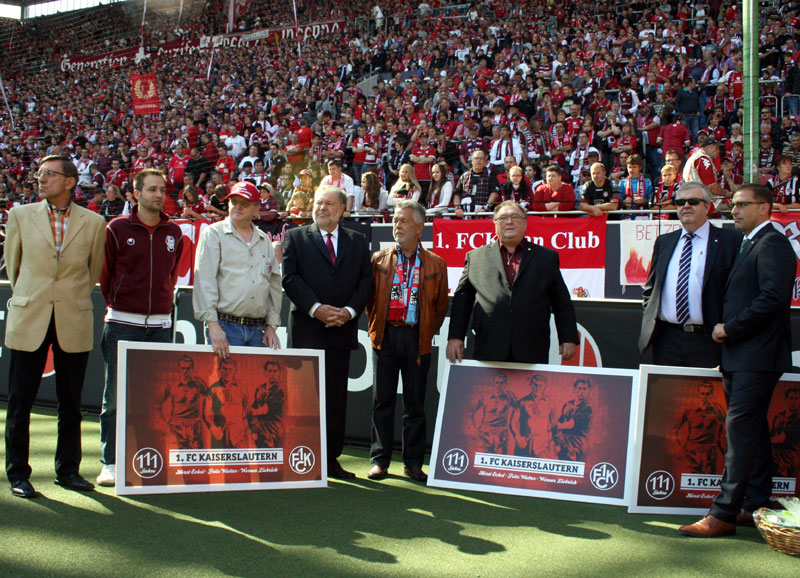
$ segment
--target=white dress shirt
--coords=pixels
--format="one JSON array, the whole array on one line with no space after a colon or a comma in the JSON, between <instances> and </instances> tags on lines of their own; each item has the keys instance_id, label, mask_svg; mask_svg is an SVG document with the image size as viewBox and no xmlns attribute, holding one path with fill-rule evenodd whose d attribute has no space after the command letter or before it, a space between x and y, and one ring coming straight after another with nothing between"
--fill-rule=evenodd
<instances>
[{"instance_id":1,"label":"white dress shirt","mask_svg":"<svg viewBox=\"0 0 800 578\"><path fill-rule=\"evenodd\" d=\"M702 290L710 230L710 223L706 222L694 232L695 236L692 243L692 253L688 288L689 318L687 324L703 324L702 301ZM682 233L671 258L662 290L659 319L669 323L678 324L676 308L676 294L680 257L687 233L683 228Z\"/></svg>"}]
</instances>

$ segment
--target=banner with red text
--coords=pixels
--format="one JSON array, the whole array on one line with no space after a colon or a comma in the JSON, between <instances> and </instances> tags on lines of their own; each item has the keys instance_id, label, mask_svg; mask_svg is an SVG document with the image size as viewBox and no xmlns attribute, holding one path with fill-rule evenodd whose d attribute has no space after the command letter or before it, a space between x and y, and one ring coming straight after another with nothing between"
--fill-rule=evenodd
<instances>
[{"instance_id":1,"label":"banner with red text","mask_svg":"<svg viewBox=\"0 0 800 578\"><path fill-rule=\"evenodd\" d=\"M210 346L132 342L120 342L118 372L117 465L116 491L118 495L258 489L325 487L327 477L325 432L323 352L314 350L273 350L264 348L230 347L230 358L221 361Z\"/></svg>"},{"instance_id":2,"label":"banner with red text","mask_svg":"<svg viewBox=\"0 0 800 578\"><path fill-rule=\"evenodd\" d=\"M638 413L639 432L631 442L635 453L634 466L629 471L632 478L627 482L633 494L629 511L639 513L702 515L706 513L719 492L726 450L725 419L727 408L721 376L718 370L647 365L640 367L640 391ZM795 495L800 468L800 375L787 373L782 376L773 393L768 415L774 465L772 483L773 498Z\"/></svg>"},{"instance_id":3,"label":"banner with red text","mask_svg":"<svg viewBox=\"0 0 800 578\"><path fill-rule=\"evenodd\" d=\"M527 241L558 251L562 275L572 297L587 298L604 298L605 287L606 218L569 218L559 219L529 216L526 234ZM433 251L446 260L448 268L448 282L451 293L456 289L465 261L466 254L471 250L492 243L496 237L493 220L489 219L462 220L434 219L433 230Z\"/></svg>"},{"instance_id":4,"label":"banner with red text","mask_svg":"<svg viewBox=\"0 0 800 578\"><path fill-rule=\"evenodd\" d=\"M221 35L204 35L200 37L163 43L151 49L143 46L99 54L82 56L67 56L60 61L60 70L64 72L79 72L85 69L94 69L117 68L131 64L138 64L156 57L190 55L200 51L213 50L222 50L253 45L263 38L276 43L283 40L305 40L310 37L315 38L325 35L330 35L342 32L346 25L346 19L336 19L317 22L297 27L289 26L259 30L254 32L238 32Z\"/></svg>"},{"instance_id":5,"label":"banner with red text","mask_svg":"<svg viewBox=\"0 0 800 578\"><path fill-rule=\"evenodd\" d=\"M796 257L798 259L796 276L794 286L792 297L792 306L800 306L800 213L781 214L773 212L771 219L774 227L784 233L790 241Z\"/></svg>"},{"instance_id":6,"label":"banner with red text","mask_svg":"<svg viewBox=\"0 0 800 578\"><path fill-rule=\"evenodd\" d=\"M133 113L137 115L159 114L160 110L160 106L158 94L158 88L155 74L145 74L141 75L132 73L131 76Z\"/></svg>"},{"instance_id":7,"label":"banner with red text","mask_svg":"<svg viewBox=\"0 0 800 578\"><path fill-rule=\"evenodd\" d=\"M448 372L440 398L431 458L428 484L433 486L618 505L628 505L626 480L630 459L629 445L634 436L633 417L637 388L637 377L635 371L583 367L578 370L559 366L506 363L487 363L465 360L459 364L448 364Z\"/></svg>"}]
</instances>

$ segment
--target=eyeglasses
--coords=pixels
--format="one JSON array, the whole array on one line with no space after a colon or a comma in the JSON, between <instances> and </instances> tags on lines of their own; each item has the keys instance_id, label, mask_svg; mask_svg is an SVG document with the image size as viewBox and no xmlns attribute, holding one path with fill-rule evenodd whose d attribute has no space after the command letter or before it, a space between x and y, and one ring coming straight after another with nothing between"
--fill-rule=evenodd
<instances>
[{"instance_id":1,"label":"eyeglasses","mask_svg":"<svg viewBox=\"0 0 800 578\"><path fill-rule=\"evenodd\" d=\"M513 214L511 215L502 215L498 216L493 219L495 223L508 222L517 222L525 220L527 218L519 214Z\"/></svg>"},{"instance_id":2,"label":"eyeglasses","mask_svg":"<svg viewBox=\"0 0 800 578\"><path fill-rule=\"evenodd\" d=\"M37 179L45 179L50 178L56 175L67 176L65 173L56 171L48 170L38 170L33 176Z\"/></svg>"},{"instance_id":3,"label":"eyeglasses","mask_svg":"<svg viewBox=\"0 0 800 578\"><path fill-rule=\"evenodd\" d=\"M755 204L765 204L764 202L756 201L739 201L731 203L731 207L733 208L737 208L741 210L746 208L747 206Z\"/></svg>"},{"instance_id":4,"label":"eyeglasses","mask_svg":"<svg viewBox=\"0 0 800 578\"><path fill-rule=\"evenodd\" d=\"M673 157L675 158L669 158L665 159L666 161L667 162L671 162L680 161L681 159L677 157Z\"/></svg>"},{"instance_id":5,"label":"eyeglasses","mask_svg":"<svg viewBox=\"0 0 800 578\"><path fill-rule=\"evenodd\" d=\"M682 198L680 199L675 199L674 201L675 205L681 207L687 204L687 203L691 206L696 206L707 201L703 199L699 198Z\"/></svg>"}]
</instances>

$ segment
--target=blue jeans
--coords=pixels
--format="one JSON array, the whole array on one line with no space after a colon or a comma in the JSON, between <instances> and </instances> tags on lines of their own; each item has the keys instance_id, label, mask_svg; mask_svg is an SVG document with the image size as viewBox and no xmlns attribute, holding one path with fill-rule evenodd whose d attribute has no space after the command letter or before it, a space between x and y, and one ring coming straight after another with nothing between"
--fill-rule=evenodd
<instances>
[{"instance_id":1,"label":"blue jeans","mask_svg":"<svg viewBox=\"0 0 800 578\"><path fill-rule=\"evenodd\" d=\"M221 327L225 333L230 347L231 346L263 347L263 336L266 325L256 326L247 326L225 321L219 321ZM210 344L207 327L205 333L206 343Z\"/></svg>"},{"instance_id":2,"label":"blue jeans","mask_svg":"<svg viewBox=\"0 0 800 578\"><path fill-rule=\"evenodd\" d=\"M116 434L117 382L117 354L119 341L129 341L163 343L172 342L172 328L154 327L140 327L111 322L106 322L104 328L101 345L102 352L105 364L105 383L100 421L101 431L102 462L107 465L115 464Z\"/></svg>"},{"instance_id":3,"label":"blue jeans","mask_svg":"<svg viewBox=\"0 0 800 578\"><path fill-rule=\"evenodd\" d=\"M660 171L664 163L661 151L662 150L655 146L649 146L647 149L646 159L647 163L647 169L650 175L650 177L653 183L657 182L660 176Z\"/></svg>"},{"instance_id":4,"label":"blue jeans","mask_svg":"<svg viewBox=\"0 0 800 578\"><path fill-rule=\"evenodd\" d=\"M790 96L786 96L784 103L785 105L784 114L788 112L790 114L794 116L800 114L800 95L794 94Z\"/></svg>"}]
</instances>

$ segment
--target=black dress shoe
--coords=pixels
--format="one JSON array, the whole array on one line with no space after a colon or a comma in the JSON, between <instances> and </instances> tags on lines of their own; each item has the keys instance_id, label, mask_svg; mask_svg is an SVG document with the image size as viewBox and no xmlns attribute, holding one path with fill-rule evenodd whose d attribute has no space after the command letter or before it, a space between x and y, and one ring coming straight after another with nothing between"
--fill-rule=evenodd
<instances>
[{"instance_id":1,"label":"black dress shoe","mask_svg":"<svg viewBox=\"0 0 800 578\"><path fill-rule=\"evenodd\" d=\"M71 490L85 492L91 491L94 489L94 485L82 477L78 473L65 476L60 476L55 479L55 484Z\"/></svg>"},{"instance_id":2,"label":"black dress shoe","mask_svg":"<svg viewBox=\"0 0 800 578\"><path fill-rule=\"evenodd\" d=\"M36 491L32 485L28 480L19 480L11 484L11 492L14 496L27 499L36 497Z\"/></svg>"},{"instance_id":3,"label":"black dress shoe","mask_svg":"<svg viewBox=\"0 0 800 578\"><path fill-rule=\"evenodd\" d=\"M357 477L354 473L344 470L338 462L334 460L328 464L328 477L338 479L353 479Z\"/></svg>"},{"instance_id":4,"label":"black dress shoe","mask_svg":"<svg viewBox=\"0 0 800 578\"><path fill-rule=\"evenodd\" d=\"M427 482L428 477L419 466L410 467L406 466L404 469L404 474L411 479L415 481L424 483Z\"/></svg>"}]
</instances>

